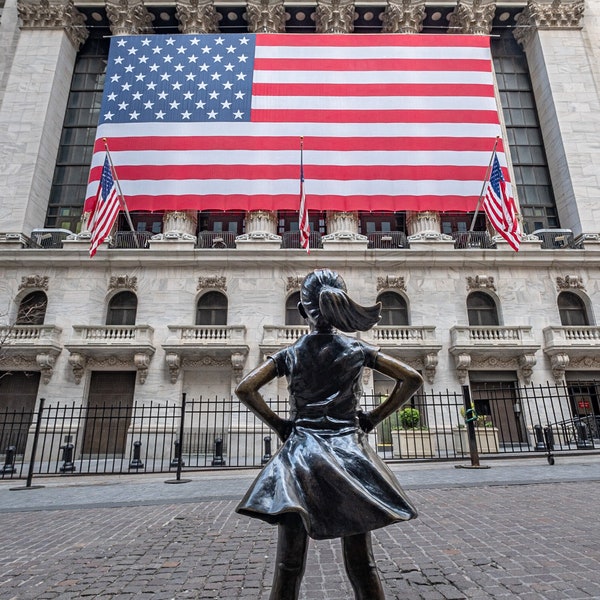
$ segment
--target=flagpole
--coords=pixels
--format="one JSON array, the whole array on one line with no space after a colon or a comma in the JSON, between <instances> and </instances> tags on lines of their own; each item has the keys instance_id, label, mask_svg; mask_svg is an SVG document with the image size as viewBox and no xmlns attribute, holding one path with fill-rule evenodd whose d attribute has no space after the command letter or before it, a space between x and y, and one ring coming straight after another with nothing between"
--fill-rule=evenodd
<instances>
[{"instance_id":1,"label":"flagpole","mask_svg":"<svg viewBox=\"0 0 600 600\"><path fill-rule=\"evenodd\" d=\"M493 148L487 168L481 191L478 200L475 211L469 231L469 233L473 233L476 218L477 218L481 203L490 175L493 161L500 136L496 136Z\"/></svg>"},{"instance_id":2,"label":"flagpole","mask_svg":"<svg viewBox=\"0 0 600 600\"><path fill-rule=\"evenodd\" d=\"M108 157L111 170L113 178L116 184L120 199L125 212L128 223L133 234L134 241L137 248L140 248L139 242L137 238L136 232L134 228L128 208L123 194L121 188L112 159L107 142L107 138L102 138L105 148L107 157Z\"/></svg>"}]
</instances>

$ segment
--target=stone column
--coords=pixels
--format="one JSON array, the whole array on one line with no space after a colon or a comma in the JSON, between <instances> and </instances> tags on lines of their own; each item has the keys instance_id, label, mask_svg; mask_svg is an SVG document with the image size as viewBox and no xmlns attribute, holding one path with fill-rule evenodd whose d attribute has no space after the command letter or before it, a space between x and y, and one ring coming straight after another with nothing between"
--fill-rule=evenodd
<instances>
[{"instance_id":1,"label":"stone column","mask_svg":"<svg viewBox=\"0 0 600 600\"><path fill-rule=\"evenodd\" d=\"M253 33L280 33L285 32L285 10L283 0L248 0L246 7L246 17L248 24L248 30Z\"/></svg>"},{"instance_id":2,"label":"stone column","mask_svg":"<svg viewBox=\"0 0 600 600\"><path fill-rule=\"evenodd\" d=\"M259 210L246 212L245 227L246 233L236 237L236 246L243 246L247 249L264 249L268 248L275 249L280 247L282 239L277 233L277 213L274 211L262 211Z\"/></svg>"},{"instance_id":3,"label":"stone column","mask_svg":"<svg viewBox=\"0 0 600 600\"><path fill-rule=\"evenodd\" d=\"M382 15L382 33L398 33L411 34L420 33L423 28L423 21L426 15L425 6L425 0L388 0L387 6Z\"/></svg>"},{"instance_id":4,"label":"stone column","mask_svg":"<svg viewBox=\"0 0 600 600\"><path fill-rule=\"evenodd\" d=\"M492 27L492 22L496 8L496 4L495 0L459 0L454 10L449 17L449 33L472 35L489 35Z\"/></svg>"},{"instance_id":5,"label":"stone column","mask_svg":"<svg viewBox=\"0 0 600 600\"><path fill-rule=\"evenodd\" d=\"M583 0L567 1L556 0L552 2L530 1L519 17L513 34L526 52L541 127L561 225L572 230L575 235L600 233L600 215L597 210L600 200L600 173L593 167L600 163L600 148L598 144L600 133L600 51L597 44L600 12L594 3L584 4ZM586 11L586 29L582 31L584 11Z\"/></svg>"},{"instance_id":6,"label":"stone column","mask_svg":"<svg viewBox=\"0 0 600 600\"><path fill-rule=\"evenodd\" d=\"M438 211L408 211L407 216L407 227L409 239L413 241L424 239L429 241L436 240L452 240L451 236L442 234L441 231L441 219Z\"/></svg>"},{"instance_id":7,"label":"stone column","mask_svg":"<svg viewBox=\"0 0 600 600\"><path fill-rule=\"evenodd\" d=\"M367 248L368 241L367 237L358 233L359 220L357 212L327 211L326 220L328 234L322 238L323 248L335 250L354 249L363 250Z\"/></svg>"},{"instance_id":8,"label":"stone column","mask_svg":"<svg viewBox=\"0 0 600 600\"><path fill-rule=\"evenodd\" d=\"M188 34L219 33L218 20L218 15L212 0L176 0L176 16L179 22L179 30L183 33Z\"/></svg>"},{"instance_id":9,"label":"stone column","mask_svg":"<svg viewBox=\"0 0 600 600\"><path fill-rule=\"evenodd\" d=\"M88 35L83 16L74 6L72 0L18 0L17 9L22 24L16 47L11 51L12 59L5 57L5 66L9 71L1 76L6 85L0 108L0 129L3 133L0 151L2 202L0 206L0 217L6 231L14 232L17 237L30 234L32 229L42 227L44 224L76 54Z\"/></svg>"}]
</instances>

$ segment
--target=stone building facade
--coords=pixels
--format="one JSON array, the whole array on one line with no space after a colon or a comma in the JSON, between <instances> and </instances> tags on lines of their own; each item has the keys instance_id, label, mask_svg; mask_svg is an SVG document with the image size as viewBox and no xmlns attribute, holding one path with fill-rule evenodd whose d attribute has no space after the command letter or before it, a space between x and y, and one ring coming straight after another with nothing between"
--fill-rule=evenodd
<instances>
[{"instance_id":1,"label":"stone building facade","mask_svg":"<svg viewBox=\"0 0 600 600\"><path fill-rule=\"evenodd\" d=\"M595 381L600 373L600 277L600 95L600 1L511 1L460 0L452 7L430 0L382 1L319 0L305 4L271 0L218 3L207 0L145 1L3 0L0 11L0 310L3 320L0 371L13 375L0 381L0 409L46 401L82 404L121 398L139 403L177 401L182 395L229 398L241 376L271 352L293 341L304 329L292 310L302 277L313 268L328 267L341 273L358 302L384 301L385 323L360 336L403 358L425 375L425 390L458 390L465 384L479 385L510 382L515 388L548 382ZM309 255L294 243L293 216L260 211L226 216L179 212L137 217L140 248L118 232L89 260L81 187L93 140L93 126L75 131L69 125L97 117L102 75L95 66L106 51L105 36L151 32L240 32L393 33L415 35L444 32L491 36L510 169L527 234L518 253L488 230L469 237L465 232L473 215L447 215L434 212L385 214L325 213L315 218L313 248ZM384 394L387 384L367 372L364 387ZM74 144L79 160L67 159L70 135L85 137ZM266 394L286 396L284 381L272 384Z\"/></svg>"}]
</instances>

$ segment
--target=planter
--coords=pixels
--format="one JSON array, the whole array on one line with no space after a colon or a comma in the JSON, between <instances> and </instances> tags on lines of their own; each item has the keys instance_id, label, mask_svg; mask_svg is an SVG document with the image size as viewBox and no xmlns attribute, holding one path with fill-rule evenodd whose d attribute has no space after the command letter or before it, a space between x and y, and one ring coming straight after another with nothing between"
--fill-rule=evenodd
<instances>
[{"instance_id":1,"label":"planter","mask_svg":"<svg viewBox=\"0 0 600 600\"><path fill-rule=\"evenodd\" d=\"M394 458L431 458L435 455L434 441L430 431L417 429L409 429L405 430L393 430L392 434L393 452Z\"/></svg>"},{"instance_id":2,"label":"planter","mask_svg":"<svg viewBox=\"0 0 600 600\"><path fill-rule=\"evenodd\" d=\"M498 428L492 427L475 427L475 433L478 451L483 454L488 453L498 453L499 447ZM455 451L457 455L468 455L469 451L468 432L466 427L453 430L453 438Z\"/></svg>"}]
</instances>

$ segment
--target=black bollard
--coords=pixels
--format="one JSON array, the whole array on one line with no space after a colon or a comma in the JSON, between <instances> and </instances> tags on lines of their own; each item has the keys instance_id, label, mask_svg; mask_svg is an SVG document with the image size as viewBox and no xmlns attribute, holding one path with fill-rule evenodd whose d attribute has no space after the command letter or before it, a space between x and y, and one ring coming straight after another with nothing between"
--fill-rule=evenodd
<instances>
[{"instance_id":1,"label":"black bollard","mask_svg":"<svg viewBox=\"0 0 600 600\"><path fill-rule=\"evenodd\" d=\"M65 445L61 446L59 450L62 450L62 459L63 463L59 470L62 473L70 473L75 472L76 468L73 461L74 453L74 444L70 442L71 436L66 436L65 441L66 441Z\"/></svg>"},{"instance_id":2,"label":"black bollard","mask_svg":"<svg viewBox=\"0 0 600 600\"><path fill-rule=\"evenodd\" d=\"M137 469L144 468L144 464L141 460L140 455L141 457L141 448L142 444L140 440L133 443L133 457L129 465L129 469Z\"/></svg>"},{"instance_id":3,"label":"black bollard","mask_svg":"<svg viewBox=\"0 0 600 600\"><path fill-rule=\"evenodd\" d=\"M550 465L554 465L555 461L553 453L554 447L554 437L552 429L550 426L546 426L543 431L544 439L547 452L547 460Z\"/></svg>"},{"instance_id":4,"label":"black bollard","mask_svg":"<svg viewBox=\"0 0 600 600\"><path fill-rule=\"evenodd\" d=\"M186 466L181 457L180 450L180 442L177 438L174 442L174 458L171 459L170 466L172 468L177 468L181 462L181 467Z\"/></svg>"},{"instance_id":5,"label":"black bollard","mask_svg":"<svg viewBox=\"0 0 600 600\"><path fill-rule=\"evenodd\" d=\"M215 438L215 451L213 459L211 465L214 466L226 466L226 462L223 457L223 442L222 438Z\"/></svg>"},{"instance_id":6,"label":"black bollard","mask_svg":"<svg viewBox=\"0 0 600 600\"><path fill-rule=\"evenodd\" d=\"M263 457L260 464L265 465L270 460L272 456L271 451L271 437L267 435L264 439L264 449L265 451Z\"/></svg>"},{"instance_id":7,"label":"black bollard","mask_svg":"<svg viewBox=\"0 0 600 600\"><path fill-rule=\"evenodd\" d=\"M533 427L536 442L534 450L538 451L542 451L542 452L546 450L546 446L544 436L544 431L541 425L538 424Z\"/></svg>"},{"instance_id":8,"label":"black bollard","mask_svg":"<svg viewBox=\"0 0 600 600\"><path fill-rule=\"evenodd\" d=\"M16 472L16 469L14 465L16 456L16 446L9 446L6 450L5 463L1 470L2 474L12 474Z\"/></svg>"},{"instance_id":9,"label":"black bollard","mask_svg":"<svg viewBox=\"0 0 600 600\"><path fill-rule=\"evenodd\" d=\"M594 447L593 441L588 435L588 431L587 427L585 423L580 421L581 422L576 423L576 447L579 449L590 449Z\"/></svg>"}]
</instances>

